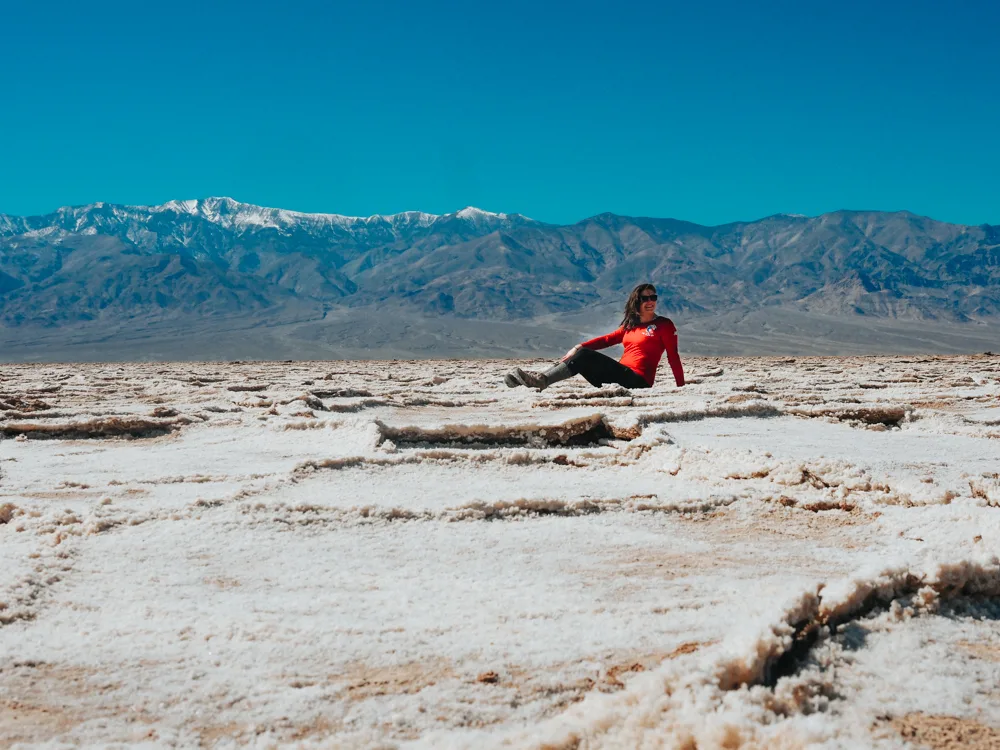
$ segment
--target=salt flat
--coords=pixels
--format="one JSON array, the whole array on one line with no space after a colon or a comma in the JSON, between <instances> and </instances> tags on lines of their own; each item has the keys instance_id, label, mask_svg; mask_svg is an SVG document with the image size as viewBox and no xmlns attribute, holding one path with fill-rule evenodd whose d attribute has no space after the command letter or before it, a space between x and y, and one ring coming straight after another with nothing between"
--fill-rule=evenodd
<instances>
[{"instance_id":1,"label":"salt flat","mask_svg":"<svg viewBox=\"0 0 1000 750\"><path fill-rule=\"evenodd\" d=\"M0 372L0 738L2 746L593 748L1000 747L1000 356L686 358L690 384L677 390L666 376L651 391L595 390L578 378L537 393L501 385L508 361L5 365Z\"/></svg>"}]
</instances>

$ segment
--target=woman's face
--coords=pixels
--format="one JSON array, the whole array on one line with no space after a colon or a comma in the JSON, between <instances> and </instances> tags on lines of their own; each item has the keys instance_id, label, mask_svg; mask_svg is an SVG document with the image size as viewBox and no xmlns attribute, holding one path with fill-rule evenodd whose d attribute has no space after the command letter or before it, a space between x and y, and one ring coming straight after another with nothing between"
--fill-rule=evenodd
<instances>
[{"instance_id":1,"label":"woman's face","mask_svg":"<svg viewBox=\"0 0 1000 750\"><path fill-rule=\"evenodd\" d=\"M640 314L645 318L655 315L657 300L657 296L655 290L651 289L644 289L639 296L640 304L639 306Z\"/></svg>"}]
</instances>

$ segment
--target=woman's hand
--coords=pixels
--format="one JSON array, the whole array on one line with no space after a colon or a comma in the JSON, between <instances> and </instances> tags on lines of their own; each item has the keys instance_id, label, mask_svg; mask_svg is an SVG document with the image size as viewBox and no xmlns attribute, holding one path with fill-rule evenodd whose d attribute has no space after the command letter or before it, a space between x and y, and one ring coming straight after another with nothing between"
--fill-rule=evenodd
<instances>
[{"instance_id":1,"label":"woman's hand","mask_svg":"<svg viewBox=\"0 0 1000 750\"><path fill-rule=\"evenodd\" d=\"M561 359L561 361L565 361L573 356L580 348L579 344L570 349Z\"/></svg>"}]
</instances>

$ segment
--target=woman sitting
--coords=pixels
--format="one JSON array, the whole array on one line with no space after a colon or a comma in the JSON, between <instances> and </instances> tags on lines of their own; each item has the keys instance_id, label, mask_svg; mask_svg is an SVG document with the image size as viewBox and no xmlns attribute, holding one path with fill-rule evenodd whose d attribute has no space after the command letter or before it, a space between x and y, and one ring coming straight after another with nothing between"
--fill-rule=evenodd
<instances>
[{"instance_id":1,"label":"woman sitting","mask_svg":"<svg viewBox=\"0 0 1000 750\"><path fill-rule=\"evenodd\" d=\"M611 333L583 342L567 352L560 363L540 374L516 368L505 376L504 381L508 387L524 386L541 390L557 382L579 374L596 388L608 383L615 383L631 389L652 387L660 359L665 351L678 388L684 385L683 367L678 354L676 329L672 321L656 314L657 293L652 284L639 284L631 293L627 301L621 326ZM596 351L620 343L624 345L624 354L618 362Z\"/></svg>"}]
</instances>

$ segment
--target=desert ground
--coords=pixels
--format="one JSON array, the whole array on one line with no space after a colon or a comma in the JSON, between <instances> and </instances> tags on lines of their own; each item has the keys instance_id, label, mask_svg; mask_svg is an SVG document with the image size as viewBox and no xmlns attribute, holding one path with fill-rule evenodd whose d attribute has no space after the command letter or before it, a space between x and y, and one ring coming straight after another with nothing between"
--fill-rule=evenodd
<instances>
[{"instance_id":1,"label":"desert ground","mask_svg":"<svg viewBox=\"0 0 1000 750\"><path fill-rule=\"evenodd\" d=\"M540 392L504 388L501 375L517 361L486 360L2 365L0 369L0 747L686 748L1000 748L1000 355L684 358L690 384L676 389L665 363L652 390L594 389L578 377Z\"/></svg>"}]
</instances>

